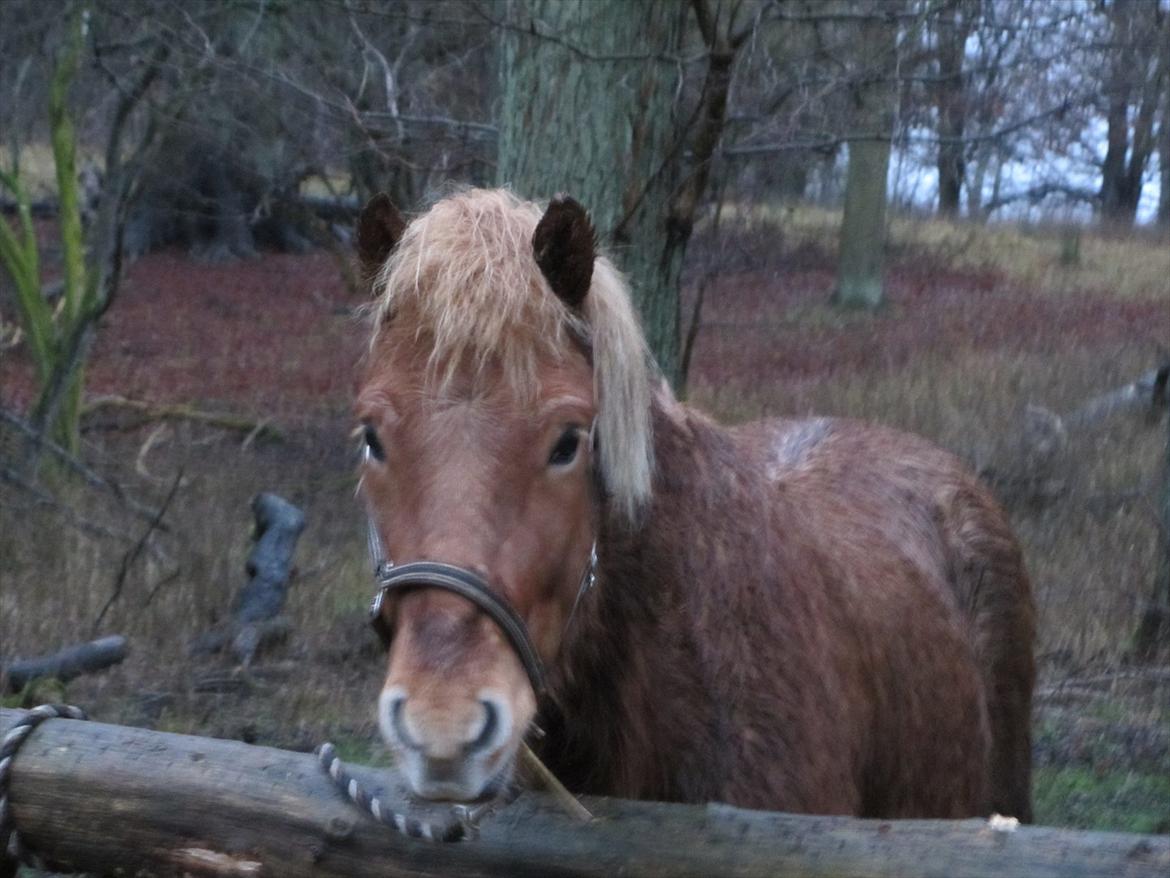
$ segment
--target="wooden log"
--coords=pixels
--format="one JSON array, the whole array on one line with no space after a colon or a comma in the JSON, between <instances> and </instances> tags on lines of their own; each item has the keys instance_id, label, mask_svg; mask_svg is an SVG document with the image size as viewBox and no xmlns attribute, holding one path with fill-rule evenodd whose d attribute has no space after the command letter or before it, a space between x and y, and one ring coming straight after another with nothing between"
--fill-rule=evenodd
<instances>
[{"instance_id":1,"label":"wooden log","mask_svg":"<svg viewBox=\"0 0 1170 878\"><path fill-rule=\"evenodd\" d=\"M1042 406L1030 404L1025 408L1023 422L998 455L1000 461L986 463L978 468L980 476L997 490L1004 501L1010 505L1025 502L1042 505L1053 501L1067 490L1068 484L1062 473L1067 462L1064 458L1071 434L1089 430L1122 413L1143 412L1155 424L1170 404L1170 361L1155 369L1145 372L1132 382L1094 397L1064 416Z\"/></svg>"},{"instance_id":2,"label":"wooden log","mask_svg":"<svg viewBox=\"0 0 1170 878\"><path fill-rule=\"evenodd\" d=\"M1157 368L1142 374L1135 381L1095 397L1063 417L1066 428L1077 429L1092 426L1121 412L1138 410L1156 415L1170 404L1170 363L1165 363Z\"/></svg>"},{"instance_id":3,"label":"wooden log","mask_svg":"<svg viewBox=\"0 0 1170 878\"><path fill-rule=\"evenodd\" d=\"M381 878L385 876L767 876L973 876L1117 876L1165 878L1170 872L1170 837L1024 827L1000 832L981 819L957 821L886 821L755 812L720 805L692 806L586 798L585 803L598 819L585 827L568 817L546 796L527 794L483 824L479 838L446 846L404 838L355 810L323 776L313 756L232 742L87 722L50 720L35 731L14 759L10 795L15 824L28 844L61 867L159 875ZM0 709L0 728L7 728L22 714ZM380 775L365 771L362 779L375 789Z\"/></svg>"},{"instance_id":4,"label":"wooden log","mask_svg":"<svg viewBox=\"0 0 1170 878\"><path fill-rule=\"evenodd\" d=\"M296 544L305 525L304 514L296 507L276 494L262 493L253 497L252 506L255 522L253 547L246 562L248 581L233 601L232 619L226 624L205 634L195 643L193 650L196 654L218 652L229 645L240 664L248 665L265 642L287 636L291 626L279 615L285 603Z\"/></svg>"},{"instance_id":5,"label":"wooden log","mask_svg":"<svg viewBox=\"0 0 1170 878\"><path fill-rule=\"evenodd\" d=\"M127 654L127 641L124 636L115 635L105 637L86 643L74 645L53 654L29 659L16 659L0 669L0 680L6 681L7 690L14 693L20 691L30 682L36 679L51 678L66 682L78 676L107 668L122 661Z\"/></svg>"}]
</instances>

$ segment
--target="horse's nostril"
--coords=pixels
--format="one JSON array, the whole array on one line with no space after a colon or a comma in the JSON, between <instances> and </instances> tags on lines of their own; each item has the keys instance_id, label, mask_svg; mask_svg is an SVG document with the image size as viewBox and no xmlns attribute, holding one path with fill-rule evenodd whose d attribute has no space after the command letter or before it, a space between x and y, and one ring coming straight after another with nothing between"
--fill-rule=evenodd
<instances>
[{"instance_id":1,"label":"horse's nostril","mask_svg":"<svg viewBox=\"0 0 1170 878\"><path fill-rule=\"evenodd\" d=\"M484 719L482 727L476 737L465 746L469 752L484 749L490 746L496 738L500 720L498 707L492 701L481 699L480 703L484 710Z\"/></svg>"},{"instance_id":2,"label":"horse's nostril","mask_svg":"<svg viewBox=\"0 0 1170 878\"><path fill-rule=\"evenodd\" d=\"M390 715L394 730L401 744L410 749L417 750L421 749L420 745L411 737L406 728L404 720L405 696L399 696L392 701L390 707Z\"/></svg>"}]
</instances>

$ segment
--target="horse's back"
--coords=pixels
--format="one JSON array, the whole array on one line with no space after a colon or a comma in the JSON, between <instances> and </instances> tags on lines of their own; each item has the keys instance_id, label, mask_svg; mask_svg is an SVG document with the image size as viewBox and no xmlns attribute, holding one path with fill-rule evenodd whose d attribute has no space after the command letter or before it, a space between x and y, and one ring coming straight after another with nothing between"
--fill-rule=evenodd
<instances>
[{"instance_id":1,"label":"horse's back","mask_svg":"<svg viewBox=\"0 0 1170 878\"><path fill-rule=\"evenodd\" d=\"M920 770L939 774L933 783L916 776L912 766L889 764L883 752L871 754L861 810L885 816L954 810L992 810L1030 820L1030 705L1034 674L1032 647L1034 628L1032 599L1019 548L1001 506L957 458L917 436L854 421L820 418L805 420L770 420L734 429L733 436L748 457L755 460L780 512L778 528L803 530L802 538L820 548L821 565L832 571L825 581L853 625L871 674L870 691L885 738L924 737L923 741L901 741L900 753L919 746L924 758ZM948 801L929 801L931 788ZM939 732L959 735L955 741L939 736Z\"/></svg>"}]
</instances>

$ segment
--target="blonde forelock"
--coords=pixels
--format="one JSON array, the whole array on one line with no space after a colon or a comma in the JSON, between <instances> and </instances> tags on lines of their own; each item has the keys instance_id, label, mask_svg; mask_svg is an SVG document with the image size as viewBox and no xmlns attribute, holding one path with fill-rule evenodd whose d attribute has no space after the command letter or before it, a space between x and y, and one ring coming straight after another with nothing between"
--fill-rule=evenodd
<instances>
[{"instance_id":1,"label":"blonde forelock","mask_svg":"<svg viewBox=\"0 0 1170 878\"><path fill-rule=\"evenodd\" d=\"M534 398L539 391L540 362L568 357L576 335L592 347L602 475L615 510L632 523L649 496L653 464L650 425L650 366L646 345L622 276L605 256L597 257L591 286L580 314L570 309L551 291L532 254L532 235L542 214L538 205L521 200L507 190L467 189L439 201L410 224L377 277L371 345L389 320L412 326L432 343L429 365L434 379L444 386L464 363L472 363L480 374L489 360L499 361L506 379L521 398Z\"/></svg>"}]
</instances>

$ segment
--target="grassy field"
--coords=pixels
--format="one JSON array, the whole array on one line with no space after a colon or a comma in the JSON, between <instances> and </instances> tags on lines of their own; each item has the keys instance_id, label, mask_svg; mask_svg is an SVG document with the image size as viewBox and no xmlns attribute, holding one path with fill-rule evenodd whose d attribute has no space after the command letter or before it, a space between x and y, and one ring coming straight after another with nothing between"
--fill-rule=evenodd
<instances>
[{"instance_id":1,"label":"grassy field","mask_svg":"<svg viewBox=\"0 0 1170 878\"><path fill-rule=\"evenodd\" d=\"M1170 246L1148 238L1080 234L1078 263L1066 259L1068 230L984 228L898 218L892 223L887 306L877 315L843 314L830 309L835 215L804 208L725 217L721 229L699 235L688 266L688 301L703 289L703 308L687 392L691 401L730 422L774 414L833 414L877 420L921 433L952 449L1002 485L1032 573L1040 614L1041 689L1036 717L1037 815L1042 823L1167 832L1170 824L1170 680L1125 676L1131 635L1154 574L1158 528L1155 504L1166 446L1166 422L1123 416L1087 430L1069 430L1057 452L1038 461L1029 449L1030 404L1059 416L1152 367L1170 350ZM58 473L45 476L51 500L0 484L0 656L36 654L102 632L130 635L134 652L121 668L73 683L66 692L25 693L26 702L52 694L84 704L99 718L305 749L329 736L349 759L383 760L371 713L382 658L364 620L371 584L354 481L349 400L364 333L328 255L275 256L227 267L195 265L173 252L137 261L95 347L88 390L272 420L279 440L179 421L142 423L106 410L87 419L85 458L132 494L156 506L178 485L151 553L131 554L148 525L111 497ZM225 614L241 582L250 533L249 498L258 490L274 490L301 506L308 517L287 610L295 635L246 677L226 664L189 658L188 644ZM19 346L0 352L0 405L18 409L30 399L30 375ZM0 431L0 458L17 452L13 438ZM97 522L114 536L94 536L78 527Z\"/></svg>"}]
</instances>

